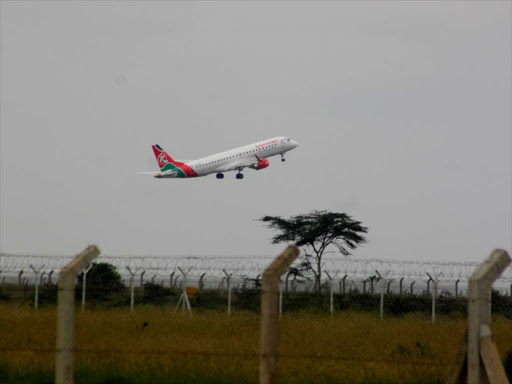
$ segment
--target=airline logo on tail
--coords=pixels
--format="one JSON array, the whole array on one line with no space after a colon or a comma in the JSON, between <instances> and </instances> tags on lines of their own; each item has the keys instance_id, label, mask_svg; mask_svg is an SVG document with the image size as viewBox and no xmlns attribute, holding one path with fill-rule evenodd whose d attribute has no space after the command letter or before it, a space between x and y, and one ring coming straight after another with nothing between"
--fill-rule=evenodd
<instances>
[{"instance_id":1,"label":"airline logo on tail","mask_svg":"<svg viewBox=\"0 0 512 384\"><path fill-rule=\"evenodd\" d=\"M160 166L162 169L162 166L168 163L169 162L166 158L165 153L161 153L158 157L158 159L157 159Z\"/></svg>"},{"instance_id":2,"label":"airline logo on tail","mask_svg":"<svg viewBox=\"0 0 512 384\"><path fill-rule=\"evenodd\" d=\"M176 177L180 178L197 177L197 174L191 167L184 163L174 161L172 157L167 154L159 145L153 145L152 147L157 161L159 166L162 173L167 173L171 174L175 172L176 173Z\"/></svg>"}]
</instances>

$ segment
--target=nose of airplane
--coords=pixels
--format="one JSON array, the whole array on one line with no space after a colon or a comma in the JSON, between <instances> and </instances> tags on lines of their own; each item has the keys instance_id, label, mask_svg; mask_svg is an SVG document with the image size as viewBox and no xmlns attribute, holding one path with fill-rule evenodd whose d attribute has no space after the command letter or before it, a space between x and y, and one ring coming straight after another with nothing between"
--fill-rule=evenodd
<instances>
[{"instance_id":1,"label":"nose of airplane","mask_svg":"<svg viewBox=\"0 0 512 384\"><path fill-rule=\"evenodd\" d=\"M292 147L295 148L299 145L298 144L296 141L292 140L291 141Z\"/></svg>"}]
</instances>

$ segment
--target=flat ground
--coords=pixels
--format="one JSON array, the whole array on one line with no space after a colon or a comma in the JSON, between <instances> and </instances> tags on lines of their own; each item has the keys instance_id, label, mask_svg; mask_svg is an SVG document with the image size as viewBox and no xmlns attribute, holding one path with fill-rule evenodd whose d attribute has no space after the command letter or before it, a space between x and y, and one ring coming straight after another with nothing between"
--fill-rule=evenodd
<instances>
[{"instance_id":1,"label":"flat ground","mask_svg":"<svg viewBox=\"0 0 512 384\"><path fill-rule=\"evenodd\" d=\"M193 317L162 306L139 306L132 315L127 308L76 312L76 382L89 383L258 383L259 314L255 312L234 312L231 318L225 312L213 311L194 312ZM278 383L441 383L449 370L465 328L466 319L462 317L439 316L436 324L432 325L430 317L422 315L409 315L379 319L378 314L346 311L333 315L311 312L287 312L280 321L279 359L278 364ZM36 311L32 308L15 304L0 304L0 382L25 383L54 382L56 313L54 305ZM512 321L502 316L494 316L492 325L493 337L503 359L512 349Z\"/></svg>"}]
</instances>

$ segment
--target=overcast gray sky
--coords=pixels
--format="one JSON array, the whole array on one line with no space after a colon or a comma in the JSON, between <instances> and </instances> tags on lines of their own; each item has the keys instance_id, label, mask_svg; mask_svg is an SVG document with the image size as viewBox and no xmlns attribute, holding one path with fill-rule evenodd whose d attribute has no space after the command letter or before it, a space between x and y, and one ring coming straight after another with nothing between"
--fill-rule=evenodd
<instances>
[{"instance_id":1,"label":"overcast gray sky","mask_svg":"<svg viewBox=\"0 0 512 384\"><path fill-rule=\"evenodd\" d=\"M346 212L369 227L368 244L355 252L358 257L463 261L484 259L494 247L512 248L511 2L161 2L1 2L1 208L0 251L71 255L93 242L106 254L155 255L275 255L284 247L269 244L273 233L255 219L267 214L285 216L323 209ZM193 159L278 135L286 135L300 143L284 163L272 157L269 169L248 172L242 181L229 174L221 182L213 176L189 180L157 180L134 172L158 170L150 145L158 143L177 159Z\"/></svg>"}]
</instances>

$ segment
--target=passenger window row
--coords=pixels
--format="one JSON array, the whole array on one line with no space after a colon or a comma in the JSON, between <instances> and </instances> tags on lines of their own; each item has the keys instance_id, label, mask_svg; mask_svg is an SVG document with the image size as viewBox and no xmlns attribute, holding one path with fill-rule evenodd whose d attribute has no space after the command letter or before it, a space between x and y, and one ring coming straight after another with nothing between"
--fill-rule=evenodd
<instances>
[{"instance_id":1,"label":"passenger window row","mask_svg":"<svg viewBox=\"0 0 512 384\"><path fill-rule=\"evenodd\" d=\"M209 165L210 165L233 158L238 157L242 155L252 153L261 151L270 147L278 146L276 145L278 144L274 144L263 147L250 151L241 153L241 154L236 155L228 157L218 160L201 165L198 167L203 167Z\"/></svg>"}]
</instances>

